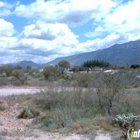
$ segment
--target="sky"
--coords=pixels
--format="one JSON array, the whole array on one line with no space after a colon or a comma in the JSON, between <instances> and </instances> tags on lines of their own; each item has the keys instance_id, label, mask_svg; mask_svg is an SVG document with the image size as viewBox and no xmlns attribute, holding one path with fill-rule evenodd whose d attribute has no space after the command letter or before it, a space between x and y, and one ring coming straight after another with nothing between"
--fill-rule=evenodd
<instances>
[{"instance_id":1,"label":"sky","mask_svg":"<svg viewBox=\"0 0 140 140\"><path fill-rule=\"evenodd\" d=\"M87 52L95 51L95 50L107 48L115 44L121 44L126 42L140 39L140 0L22 0L18 1L14 0L0 0L0 63L6 64L7 63L13 63L18 62L24 60L31 60L37 63L46 63L53 60L58 57L63 57L77 54Z\"/></svg>"}]
</instances>

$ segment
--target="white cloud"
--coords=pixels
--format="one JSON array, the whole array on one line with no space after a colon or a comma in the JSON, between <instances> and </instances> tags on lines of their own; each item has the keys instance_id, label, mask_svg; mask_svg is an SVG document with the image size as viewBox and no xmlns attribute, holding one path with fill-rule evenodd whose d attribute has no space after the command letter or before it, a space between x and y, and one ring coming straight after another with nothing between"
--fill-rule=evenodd
<instances>
[{"instance_id":1,"label":"white cloud","mask_svg":"<svg viewBox=\"0 0 140 140\"><path fill-rule=\"evenodd\" d=\"M70 46L75 44L78 43L77 37L79 37L73 33L66 24L62 24L58 23L54 24L47 24L41 23L43 24L32 24L28 26L26 26L19 36L23 42L30 42L28 43L33 44L39 46L43 46L43 49L46 46L51 49L55 49L62 46Z\"/></svg>"},{"instance_id":2,"label":"white cloud","mask_svg":"<svg viewBox=\"0 0 140 140\"><path fill-rule=\"evenodd\" d=\"M2 1L0 1L0 17L2 17L10 15L12 13L11 10L13 6L12 5Z\"/></svg>"},{"instance_id":3,"label":"white cloud","mask_svg":"<svg viewBox=\"0 0 140 140\"><path fill-rule=\"evenodd\" d=\"M28 59L34 60L37 62L51 60L55 59L57 57L65 56L70 55L74 53L76 53L75 50L76 45L79 43L77 39L78 36L73 33L66 24L54 23L56 24L47 24L41 23L43 24L36 23L38 24L32 24L24 27L24 30L17 36L18 40L18 42L16 42L15 46L10 48L12 50L16 53L14 54L18 54L18 56L15 56L19 59L18 60L22 59L23 60L27 58Z\"/></svg>"},{"instance_id":4,"label":"white cloud","mask_svg":"<svg viewBox=\"0 0 140 140\"><path fill-rule=\"evenodd\" d=\"M120 36L119 36L115 34L112 34L107 36L103 39L97 38L93 40L89 40L83 43L79 43L77 47L77 51L80 50L82 51L80 52L87 52L88 49L88 52L93 51L100 49L108 48L109 47L115 44L116 41L117 43L119 39L120 41Z\"/></svg>"},{"instance_id":5,"label":"white cloud","mask_svg":"<svg viewBox=\"0 0 140 140\"><path fill-rule=\"evenodd\" d=\"M119 36L120 38L120 40L118 40L115 42L113 43L121 43L133 40L139 39L140 37L139 33L140 31L140 25L139 27L140 19L140 5L139 0L134 0L122 5L121 5L114 9L112 13L108 14L105 18L102 19L102 21L99 26L96 27L94 31L91 31L85 34L86 37L90 37L94 38L103 37L105 38L108 34L115 34Z\"/></svg>"},{"instance_id":6,"label":"white cloud","mask_svg":"<svg viewBox=\"0 0 140 140\"><path fill-rule=\"evenodd\" d=\"M71 40L71 42L77 38L79 36L74 35L66 24L61 24L57 23L53 24L37 23L36 24L32 24L25 27L21 34L19 36L22 38L34 38L38 39L47 40L49 41L57 39L58 38L59 40L62 35L63 38L63 42L65 42L69 40Z\"/></svg>"},{"instance_id":7,"label":"white cloud","mask_svg":"<svg viewBox=\"0 0 140 140\"><path fill-rule=\"evenodd\" d=\"M0 18L0 37L6 37L7 36L8 37L13 35L16 31L15 32L14 27L12 23L11 22L7 22L6 20Z\"/></svg>"},{"instance_id":8,"label":"white cloud","mask_svg":"<svg viewBox=\"0 0 140 140\"><path fill-rule=\"evenodd\" d=\"M17 38L15 37L0 37L0 47L1 45L0 50L5 49L7 49L15 46L16 44L17 46Z\"/></svg>"},{"instance_id":9,"label":"white cloud","mask_svg":"<svg viewBox=\"0 0 140 140\"><path fill-rule=\"evenodd\" d=\"M77 23L82 22L86 20L90 20L92 18L98 21L102 18L108 13L109 13L111 8L116 6L116 3L110 0L103 1L101 0L82 0L84 1L78 0L73 0L57 2L58 1L49 1L45 2L44 0L39 1L39 0L35 1L37 2L34 2L29 5L21 5L17 6L14 12L17 15L23 17L29 18L38 19L42 21L53 22L74 23Z\"/></svg>"}]
</instances>

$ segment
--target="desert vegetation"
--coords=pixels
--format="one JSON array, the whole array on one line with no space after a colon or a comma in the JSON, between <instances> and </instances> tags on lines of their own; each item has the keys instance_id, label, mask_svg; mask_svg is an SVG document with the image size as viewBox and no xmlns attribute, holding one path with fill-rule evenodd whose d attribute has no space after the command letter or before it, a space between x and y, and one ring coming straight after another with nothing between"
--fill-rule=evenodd
<instances>
[{"instance_id":1,"label":"desert vegetation","mask_svg":"<svg viewBox=\"0 0 140 140\"><path fill-rule=\"evenodd\" d=\"M63 132L67 133L70 132L74 133L87 135L89 139L95 139L95 138L99 130L103 133L109 133L112 140L116 138L127 139L126 131L131 127L135 129L140 128L139 121L138 119L136 124L135 121L135 116L140 116L140 80L139 76L140 68L134 69L127 67L120 68L112 67L111 71L107 71L107 67L101 69L101 67L97 66L92 67L92 69L87 69L90 67L76 66L70 69L70 63L66 61L58 62L58 66L47 66L41 71L28 67L26 69L22 69L18 67L5 66L0 68L1 76L0 86L6 85L19 86L23 86L42 87L42 90L36 94L32 95L23 95L13 96L1 98L1 99L7 101L10 107L6 107L1 101L0 106L0 113L17 104L18 104L17 110L19 110L15 117L18 119L23 119L28 120L32 119L32 122L29 128L43 130L53 132ZM5 73L4 76L1 74ZM128 126L127 128L124 126ZM109 67L110 70L110 64Z\"/></svg>"}]
</instances>

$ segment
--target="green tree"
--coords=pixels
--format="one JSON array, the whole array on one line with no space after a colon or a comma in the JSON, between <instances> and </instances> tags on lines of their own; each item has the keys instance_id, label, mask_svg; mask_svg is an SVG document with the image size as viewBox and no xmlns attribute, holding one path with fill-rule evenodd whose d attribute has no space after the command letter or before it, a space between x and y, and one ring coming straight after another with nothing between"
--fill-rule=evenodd
<instances>
[{"instance_id":1,"label":"green tree","mask_svg":"<svg viewBox=\"0 0 140 140\"><path fill-rule=\"evenodd\" d=\"M61 74L58 68L53 66L49 66L44 68L42 73L43 73L44 76L47 80L52 81L58 80L61 76Z\"/></svg>"},{"instance_id":2,"label":"green tree","mask_svg":"<svg viewBox=\"0 0 140 140\"><path fill-rule=\"evenodd\" d=\"M31 66L27 66L26 68L27 70L31 70Z\"/></svg>"},{"instance_id":3,"label":"green tree","mask_svg":"<svg viewBox=\"0 0 140 140\"><path fill-rule=\"evenodd\" d=\"M14 69L18 69L21 70L22 68L22 67L18 65L19 66L15 66Z\"/></svg>"},{"instance_id":4,"label":"green tree","mask_svg":"<svg viewBox=\"0 0 140 140\"><path fill-rule=\"evenodd\" d=\"M70 68L70 63L68 61L64 60L63 60L59 62L58 65L60 68L63 75L64 71L64 70Z\"/></svg>"}]
</instances>

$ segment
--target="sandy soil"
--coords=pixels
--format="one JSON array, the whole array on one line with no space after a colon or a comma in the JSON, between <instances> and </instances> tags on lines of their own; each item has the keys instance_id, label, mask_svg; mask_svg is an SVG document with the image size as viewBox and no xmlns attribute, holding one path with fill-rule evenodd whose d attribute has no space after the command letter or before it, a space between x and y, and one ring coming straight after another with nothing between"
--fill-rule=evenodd
<instances>
[{"instance_id":1,"label":"sandy soil","mask_svg":"<svg viewBox=\"0 0 140 140\"><path fill-rule=\"evenodd\" d=\"M23 94L33 94L40 91L41 89L40 88L28 87L1 87L0 90L0 96L16 95Z\"/></svg>"}]
</instances>

